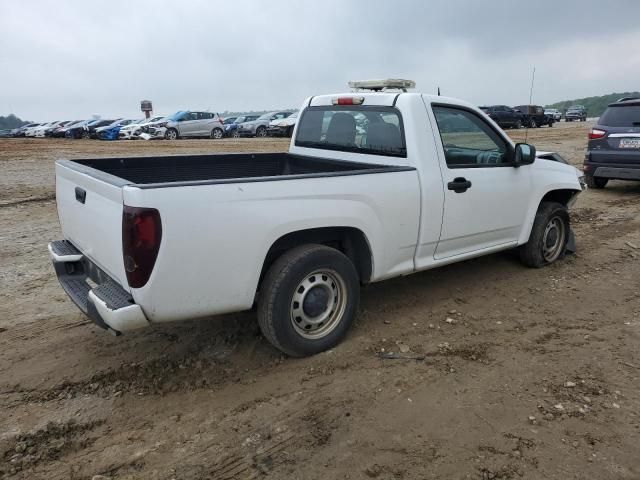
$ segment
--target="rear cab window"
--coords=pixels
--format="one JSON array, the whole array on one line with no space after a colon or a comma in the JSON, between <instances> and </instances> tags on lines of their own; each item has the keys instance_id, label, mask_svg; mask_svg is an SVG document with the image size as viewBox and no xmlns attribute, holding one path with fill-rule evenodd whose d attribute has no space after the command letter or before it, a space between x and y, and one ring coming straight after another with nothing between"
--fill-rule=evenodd
<instances>
[{"instance_id":1,"label":"rear cab window","mask_svg":"<svg viewBox=\"0 0 640 480\"><path fill-rule=\"evenodd\" d=\"M295 146L302 147L387 156L406 157L406 144L401 113L395 107L373 106L316 106L305 109L299 121L299 125L295 142Z\"/></svg>"}]
</instances>

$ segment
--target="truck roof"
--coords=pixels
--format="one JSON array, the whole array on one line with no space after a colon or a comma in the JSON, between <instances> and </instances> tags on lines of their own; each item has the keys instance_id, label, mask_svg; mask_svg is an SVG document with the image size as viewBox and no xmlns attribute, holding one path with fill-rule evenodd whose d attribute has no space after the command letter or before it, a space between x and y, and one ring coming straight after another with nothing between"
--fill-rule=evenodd
<instances>
[{"instance_id":1,"label":"truck roof","mask_svg":"<svg viewBox=\"0 0 640 480\"><path fill-rule=\"evenodd\" d=\"M361 105L386 106L394 106L397 102L399 97L406 98L424 99L425 102L432 103L444 103L476 108L472 104L455 98L411 92L406 93L402 92L345 92L341 93L337 93L314 96L309 98L305 101L305 106L330 106L334 105L334 100L341 98L354 98L363 99Z\"/></svg>"}]
</instances>

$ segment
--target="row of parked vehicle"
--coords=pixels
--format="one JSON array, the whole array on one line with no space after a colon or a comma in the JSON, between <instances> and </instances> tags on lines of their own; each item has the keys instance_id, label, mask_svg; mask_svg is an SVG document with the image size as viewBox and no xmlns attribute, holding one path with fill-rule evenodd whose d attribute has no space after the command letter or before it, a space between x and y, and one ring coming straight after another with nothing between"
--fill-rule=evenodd
<instances>
[{"instance_id":1,"label":"row of parked vehicle","mask_svg":"<svg viewBox=\"0 0 640 480\"><path fill-rule=\"evenodd\" d=\"M179 111L171 115L140 119L111 118L70 121L55 121L44 123L31 123L4 133L4 137L43 137L85 139L118 140L135 139L162 139L173 140L181 138L206 138L221 139L227 137L258 137L275 136L290 137L298 117L297 112L285 111L270 112L260 115L245 115L223 118L218 113L201 111Z\"/></svg>"},{"instance_id":2,"label":"row of parked vehicle","mask_svg":"<svg viewBox=\"0 0 640 480\"><path fill-rule=\"evenodd\" d=\"M559 109L546 109L541 106L535 105L523 105L512 107L504 105L480 106L485 113L503 128L519 128L526 127L535 128L547 125L551 128L555 122L560 122L563 116ZM586 121L587 117L587 111L583 105L575 105L568 108L564 116L566 122L577 121Z\"/></svg>"}]
</instances>

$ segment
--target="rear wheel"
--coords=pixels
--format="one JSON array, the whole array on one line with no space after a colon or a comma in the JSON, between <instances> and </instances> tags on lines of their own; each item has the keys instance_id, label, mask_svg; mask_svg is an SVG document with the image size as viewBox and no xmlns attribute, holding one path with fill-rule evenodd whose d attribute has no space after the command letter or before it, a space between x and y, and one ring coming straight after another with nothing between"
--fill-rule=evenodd
<instances>
[{"instance_id":1,"label":"rear wheel","mask_svg":"<svg viewBox=\"0 0 640 480\"><path fill-rule=\"evenodd\" d=\"M564 256L569 237L570 227L569 215L566 206L556 202L543 202L539 206L528 242L519 248L520 258L523 263L530 267L539 268L552 263Z\"/></svg>"},{"instance_id":2,"label":"rear wheel","mask_svg":"<svg viewBox=\"0 0 640 480\"><path fill-rule=\"evenodd\" d=\"M240 138L240 134L239 133L236 128L236 130L234 130L231 136L233 137L231 138Z\"/></svg>"},{"instance_id":3,"label":"rear wheel","mask_svg":"<svg viewBox=\"0 0 640 480\"><path fill-rule=\"evenodd\" d=\"M262 284L258 305L258 319L261 330L270 343L288 355L298 357L309 356L326 350L335 346L344 338L357 312L360 286L357 272L352 262L340 251L323 245L309 244L292 249L284 254L271 266Z\"/></svg>"},{"instance_id":4,"label":"rear wheel","mask_svg":"<svg viewBox=\"0 0 640 480\"><path fill-rule=\"evenodd\" d=\"M168 140L174 140L178 139L178 131L172 127L165 132L165 138Z\"/></svg>"},{"instance_id":5,"label":"rear wheel","mask_svg":"<svg viewBox=\"0 0 640 480\"><path fill-rule=\"evenodd\" d=\"M215 139L222 139L224 135L222 130L219 128L215 128L211 131L210 138Z\"/></svg>"},{"instance_id":6,"label":"rear wheel","mask_svg":"<svg viewBox=\"0 0 640 480\"><path fill-rule=\"evenodd\" d=\"M522 122L521 120L517 120L515 124L515 128L518 129L522 128Z\"/></svg>"},{"instance_id":7,"label":"rear wheel","mask_svg":"<svg viewBox=\"0 0 640 480\"><path fill-rule=\"evenodd\" d=\"M266 137L267 135L267 129L263 126L261 126L257 128L256 133L256 137Z\"/></svg>"},{"instance_id":8,"label":"rear wheel","mask_svg":"<svg viewBox=\"0 0 640 480\"><path fill-rule=\"evenodd\" d=\"M592 189L604 189L608 183L609 179L601 177L596 177L592 175L585 175L585 180L588 187Z\"/></svg>"},{"instance_id":9,"label":"rear wheel","mask_svg":"<svg viewBox=\"0 0 640 480\"><path fill-rule=\"evenodd\" d=\"M537 123L536 123L535 119L531 118L533 119L530 119L529 126L531 128L535 128L537 127Z\"/></svg>"},{"instance_id":10,"label":"rear wheel","mask_svg":"<svg viewBox=\"0 0 640 480\"><path fill-rule=\"evenodd\" d=\"M90 133L86 130L82 132L80 136L83 139L89 139L90 137Z\"/></svg>"}]
</instances>

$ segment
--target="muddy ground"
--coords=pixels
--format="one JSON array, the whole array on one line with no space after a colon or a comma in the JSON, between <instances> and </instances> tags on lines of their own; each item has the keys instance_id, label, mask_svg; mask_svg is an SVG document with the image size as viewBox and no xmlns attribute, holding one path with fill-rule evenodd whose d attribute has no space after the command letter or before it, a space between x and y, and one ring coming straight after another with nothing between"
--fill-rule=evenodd
<instances>
[{"instance_id":1,"label":"muddy ground","mask_svg":"<svg viewBox=\"0 0 640 480\"><path fill-rule=\"evenodd\" d=\"M252 312L154 328L115 338L87 322L59 287L46 254L47 241L61 238L55 209L53 161L58 158L226 151L285 151L286 140L117 142L9 139L0 141L0 478L39 479L90 479L97 474L113 479L456 479L639 479L640 473L640 184L613 182L604 190L583 193L572 214L579 252L548 268L537 270L523 268L511 251L365 287L358 319L345 342L333 350L307 359L284 358L261 337ZM581 162L588 124L562 124L529 132L529 138L538 148L559 151L575 165ZM377 357L381 349L426 355L424 360L384 360Z\"/></svg>"}]
</instances>

